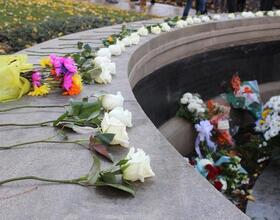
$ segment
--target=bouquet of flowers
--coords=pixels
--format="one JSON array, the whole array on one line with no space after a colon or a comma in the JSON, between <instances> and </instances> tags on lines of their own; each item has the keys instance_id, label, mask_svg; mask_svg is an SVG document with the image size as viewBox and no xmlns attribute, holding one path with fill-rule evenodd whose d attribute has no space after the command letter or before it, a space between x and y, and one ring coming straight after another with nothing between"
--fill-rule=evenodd
<instances>
[{"instance_id":1,"label":"bouquet of flowers","mask_svg":"<svg viewBox=\"0 0 280 220\"><path fill-rule=\"evenodd\" d=\"M262 108L262 104L260 98L260 94L258 84L256 80L252 81L246 81L242 82L237 74L234 74L231 80L231 87L230 91L226 94L226 98L227 100L234 108L248 110L254 117L255 118L259 118L261 114Z\"/></svg>"},{"instance_id":2,"label":"bouquet of flowers","mask_svg":"<svg viewBox=\"0 0 280 220\"><path fill-rule=\"evenodd\" d=\"M180 100L180 107L177 113L177 116L182 117L192 122L193 123L199 122L201 120L205 119L207 114L207 110L206 106L203 101L198 94L185 93Z\"/></svg>"},{"instance_id":3,"label":"bouquet of flowers","mask_svg":"<svg viewBox=\"0 0 280 220\"><path fill-rule=\"evenodd\" d=\"M21 98L23 95L27 94L33 96L40 96L48 94L51 90L59 88L63 89L63 95L70 95L70 96L79 94L82 90L82 81L77 69L76 64L72 58L68 57L60 57L52 54L49 57L41 59L40 64L42 68L34 69L32 64L27 63L27 55L14 55L0 56L0 67L1 65L0 74L3 79L0 84L0 102L9 101Z\"/></svg>"},{"instance_id":4,"label":"bouquet of flowers","mask_svg":"<svg viewBox=\"0 0 280 220\"><path fill-rule=\"evenodd\" d=\"M272 146L276 145L274 148L273 153L273 157L276 159L280 159L280 149L278 145L279 141L280 123L280 96L273 96L275 97L271 97L269 101L264 105L262 113L260 118L256 123L256 125L255 130L262 133L265 140L269 142Z\"/></svg>"}]
</instances>

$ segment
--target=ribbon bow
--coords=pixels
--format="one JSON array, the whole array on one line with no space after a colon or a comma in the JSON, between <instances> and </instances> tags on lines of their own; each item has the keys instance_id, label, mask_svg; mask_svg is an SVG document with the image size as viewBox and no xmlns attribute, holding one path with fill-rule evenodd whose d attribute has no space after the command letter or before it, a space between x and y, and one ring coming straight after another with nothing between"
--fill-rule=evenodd
<instances>
[{"instance_id":1,"label":"ribbon bow","mask_svg":"<svg viewBox=\"0 0 280 220\"><path fill-rule=\"evenodd\" d=\"M210 137L212 136L211 132L213 129L213 125L208 121L210 120L204 120L195 125L196 130L198 133L198 135L195 142L195 148L196 152L201 159L202 155L200 149L200 145L199 147L200 142L202 142L206 141L208 148L212 150L212 151L216 151L216 145L215 143L211 141Z\"/></svg>"}]
</instances>

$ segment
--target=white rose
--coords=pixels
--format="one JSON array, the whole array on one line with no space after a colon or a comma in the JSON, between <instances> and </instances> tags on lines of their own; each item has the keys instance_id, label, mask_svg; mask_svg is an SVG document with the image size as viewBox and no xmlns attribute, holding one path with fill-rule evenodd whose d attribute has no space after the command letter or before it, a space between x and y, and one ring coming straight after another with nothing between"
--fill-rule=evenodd
<instances>
[{"instance_id":1,"label":"white rose","mask_svg":"<svg viewBox=\"0 0 280 220\"><path fill-rule=\"evenodd\" d=\"M263 11L259 11L254 14L258 17L263 17L264 16L264 12Z\"/></svg>"},{"instance_id":2,"label":"white rose","mask_svg":"<svg viewBox=\"0 0 280 220\"><path fill-rule=\"evenodd\" d=\"M122 122L122 123L128 127L132 127L132 113L130 111L122 109L124 108L122 107L117 107L115 108L111 111L109 112L109 116L117 119Z\"/></svg>"},{"instance_id":3,"label":"white rose","mask_svg":"<svg viewBox=\"0 0 280 220\"><path fill-rule=\"evenodd\" d=\"M202 23L203 22L209 22L210 20L211 19L207 16L201 16Z\"/></svg>"},{"instance_id":4,"label":"white rose","mask_svg":"<svg viewBox=\"0 0 280 220\"><path fill-rule=\"evenodd\" d=\"M118 44L114 44L116 45L111 45L108 47L112 55L115 56L121 55L122 51L122 49L120 45Z\"/></svg>"},{"instance_id":5,"label":"white rose","mask_svg":"<svg viewBox=\"0 0 280 220\"><path fill-rule=\"evenodd\" d=\"M96 54L97 56L102 57L107 57L109 60L111 57L111 53L109 49L110 48L102 48L98 50Z\"/></svg>"},{"instance_id":6,"label":"white rose","mask_svg":"<svg viewBox=\"0 0 280 220\"><path fill-rule=\"evenodd\" d=\"M235 19L235 14L233 13L229 13L228 16L229 19Z\"/></svg>"},{"instance_id":7,"label":"white rose","mask_svg":"<svg viewBox=\"0 0 280 220\"><path fill-rule=\"evenodd\" d=\"M132 33L130 36L130 37L132 44L137 45L140 41L140 36L136 33Z\"/></svg>"},{"instance_id":8,"label":"white rose","mask_svg":"<svg viewBox=\"0 0 280 220\"><path fill-rule=\"evenodd\" d=\"M264 137L266 141L270 140L271 136L270 138L270 133L269 132L265 132Z\"/></svg>"},{"instance_id":9,"label":"white rose","mask_svg":"<svg viewBox=\"0 0 280 220\"><path fill-rule=\"evenodd\" d=\"M275 13L276 16L280 16L280 10L276 10Z\"/></svg>"},{"instance_id":10,"label":"white rose","mask_svg":"<svg viewBox=\"0 0 280 220\"><path fill-rule=\"evenodd\" d=\"M268 10L267 15L271 17L275 16L274 11L269 11Z\"/></svg>"},{"instance_id":11,"label":"white rose","mask_svg":"<svg viewBox=\"0 0 280 220\"><path fill-rule=\"evenodd\" d=\"M201 24L202 22L200 18L196 17L194 17L193 20L194 24Z\"/></svg>"},{"instance_id":12,"label":"white rose","mask_svg":"<svg viewBox=\"0 0 280 220\"><path fill-rule=\"evenodd\" d=\"M93 61L95 65L99 67L103 64L107 64L111 62L111 60L109 58L105 57L97 56Z\"/></svg>"},{"instance_id":13,"label":"white rose","mask_svg":"<svg viewBox=\"0 0 280 220\"><path fill-rule=\"evenodd\" d=\"M138 29L137 33L141 36L147 36L149 33L148 29L144 26L142 26L142 27Z\"/></svg>"},{"instance_id":14,"label":"white rose","mask_svg":"<svg viewBox=\"0 0 280 220\"><path fill-rule=\"evenodd\" d=\"M131 38L127 36L128 37L123 38L122 41L126 47L132 46L132 39Z\"/></svg>"},{"instance_id":15,"label":"white rose","mask_svg":"<svg viewBox=\"0 0 280 220\"><path fill-rule=\"evenodd\" d=\"M213 15L213 20L220 20L221 18L222 17L218 14L214 14L216 15Z\"/></svg>"},{"instance_id":16,"label":"white rose","mask_svg":"<svg viewBox=\"0 0 280 220\"><path fill-rule=\"evenodd\" d=\"M192 25L194 22L192 18L193 17L187 17L187 19L186 20L189 25Z\"/></svg>"},{"instance_id":17,"label":"white rose","mask_svg":"<svg viewBox=\"0 0 280 220\"><path fill-rule=\"evenodd\" d=\"M129 140L128 135L126 131L126 127L123 123L116 119L112 117L109 117L108 113L105 113L104 117L101 123L101 128L103 133L108 133L115 134L115 135L111 143L112 145L116 145L118 144L124 147L129 147Z\"/></svg>"},{"instance_id":18,"label":"white rose","mask_svg":"<svg viewBox=\"0 0 280 220\"><path fill-rule=\"evenodd\" d=\"M185 27L185 24L183 20L178 20L176 23L176 27L178 28L182 28Z\"/></svg>"},{"instance_id":19,"label":"white rose","mask_svg":"<svg viewBox=\"0 0 280 220\"><path fill-rule=\"evenodd\" d=\"M124 167L123 174L123 178L130 181L135 181L139 180L144 183L144 179L150 177L155 176L155 175L151 168L150 163L150 157L141 149L137 149L137 151L136 152L134 148L131 148L126 158L129 161L125 164L121 166Z\"/></svg>"},{"instance_id":20,"label":"white rose","mask_svg":"<svg viewBox=\"0 0 280 220\"><path fill-rule=\"evenodd\" d=\"M168 32L172 29L171 28L168 24L168 23L165 22L160 25L161 26L161 30L164 32Z\"/></svg>"},{"instance_id":21,"label":"white rose","mask_svg":"<svg viewBox=\"0 0 280 220\"><path fill-rule=\"evenodd\" d=\"M120 46L122 52L123 52L127 49L125 49L125 45L124 42L118 39L117 40L116 44Z\"/></svg>"},{"instance_id":22,"label":"white rose","mask_svg":"<svg viewBox=\"0 0 280 220\"><path fill-rule=\"evenodd\" d=\"M157 35L161 33L161 28L158 26L153 26L155 27L151 27L151 31L152 33Z\"/></svg>"},{"instance_id":23,"label":"white rose","mask_svg":"<svg viewBox=\"0 0 280 220\"><path fill-rule=\"evenodd\" d=\"M101 68L102 70L101 74L96 78L94 79L95 81L96 82L100 84L106 84L111 83L112 79L112 77L109 71L109 70Z\"/></svg>"},{"instance_id":24,"label":"white rose","mask_svg":"<svg viewBox=\"0 0 280 220\"><path fill-rule=\"evenodd\" d=\"M124 98L121 94L121 92L117 92L117 94L116 95L112 94L107 94L103 96L102 97L102 104L103 108L107 110L108 111L109 111L117 107L123 107Z\"/></svg>"},{"instance_id":25,"label":"white rose","mask_svg":"<svg viewBox=\"0 0 280 220\"><path fill-rule=\"evenodd\" d=\"M187 108L188 108L189 111L193 113L196 111L197 111L197 109L201 108L201 106L195 103L190 103Z\"/></svg>"}]
</instances>

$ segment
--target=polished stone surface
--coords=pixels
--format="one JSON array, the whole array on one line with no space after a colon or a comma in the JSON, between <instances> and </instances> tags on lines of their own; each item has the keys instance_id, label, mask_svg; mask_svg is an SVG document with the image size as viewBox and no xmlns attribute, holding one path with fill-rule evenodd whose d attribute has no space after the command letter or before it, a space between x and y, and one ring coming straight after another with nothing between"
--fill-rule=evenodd
<instances>
[{"instance_id":1,"label":"polished stone surface","mask_svg":"<svg viewBox=\"0 0 280 220\"><path fill-rule=\"evenodd\" d=\"M151 156L151 164L156 176L148 180L143 184L138 184L135 199L124 194L110 190L103 190L70 185L44 184L32 181L4 185L0 187L0 219L133 219L233 219L240 220L249 218L238 209L193 169L155 127L143 111L135 98L131 88L140 80L157 69L178 59L192 55L202 50L212 50L216 48L227 47L232 44L245 44L249 41L263 41L267 38L279 38L279 18L249 19L242 19L228 22L226 18L220 21L207 24L196 25L182 29L175 29L169 33L164 33L158 36L152 35L142 39L138 46L128 48L126 53L119 57L113 58L117 65L117 74L111 85L96 85L86 86L83 94L74 99L94 94L97 90L104 90L114 93L120 90L125 98L125 107L133 112L133 121L134 127L128 130L131 146L142 148ZM0 152L0 167L1 179L25 175L38 175L51 178L75 178L87 172L91 165L91 154L78 146L68 145L49 145L39 144L19 149ZM93 46L100 46L103 38L120 30L120 25L77 33L55 39L22 51L29 54L31 63L38 63L39 59L49 53L65 54L69 52L76 51L75 46L78 41L88 42ZM3 145L44 138L55 134L52 128L37 128L21 129L15 128L0 128L0 144ZM0 115L1 123L10 122L27 123L53 119L61 114L61 109L47 110L21 110ZM1 108L25 104L58 104L67 103L70 98L54 94L43 98L25 97L17 102L1 104ZM126 154L127 150L119 147L114 147L116 159ZM129 24L130 27L139 27L143 24L157 23L157 20ZM109 166L107 162L103 161L102 166ZM199 44L194 43L200 38Z\"/></svg>"},{"instance_id":2,"label":"polished stone surface","mask_svg":"<svg viewBox=\"0 0 280 220\"><path fill-rule=\"evenodd\" d=\"M223 82L228 83L234 73L238 73L242 80L257 80L259 84L275 81L280 81L280 62L277 61L280 59L280 40L274 42L260 43L256 44L237 46L204 53L182 59L158 69L137 83L133 90L137 100L145 112L154 124L158 127L165 123L166 121L175 116L178 106L178 101L185 92L199 93L204 100L210 99L222 93L221 84Z\"/></svg>"},{"instance_id":3,"label":"polished stone surface","mask_svg":"<svg viewBox=\"0 0 280 220\"><path fill-rule=\"evenodd\" d=\"M279 172L280 168L280 164L276 165L272 164L265 169L258 179L253 189L253 194L256 198L256 202L249 202L247 208L246 213L252 218L256 220L261 220L265 219L272 220L280 220L280 177Z\"/></svg>"}]
</instances>

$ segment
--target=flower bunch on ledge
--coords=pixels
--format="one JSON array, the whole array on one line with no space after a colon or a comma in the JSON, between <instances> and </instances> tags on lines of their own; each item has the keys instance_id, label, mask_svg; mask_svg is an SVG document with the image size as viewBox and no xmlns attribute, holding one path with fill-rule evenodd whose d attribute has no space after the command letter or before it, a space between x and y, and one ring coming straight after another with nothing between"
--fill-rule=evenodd
<instances>
[{"instance_id":1,"label":"flower bunch on ledge","mask_svg":"<svg viewBox=\"0 0 280 220\"><path fill-rule=\"evenodd\" d=\"M204 102L198 94L184 93L180 100L180 106L176 115L193 123L197 136L195 143L195 156L191 157L189 161L201 175L205 177L216 189L220 191L231 201L241 209L245 209L247 200L255 200L251 193L253 185L263 169L270 159L279 159L280 151L277 143L279 143L280 122L279 118L280 100L278 96L273 97L264 105L262 105L259 92L257 81L248 81L242 82L237 74L234 74L229 84L229 87L225 89L226 94L221 94L221 98ZM235 109L241 109L249 112L253 121L257 118L256 124L241 125L236 122L232 116Z\"/></svg>"},{"instance_id":2,"label":"flower bunch on ledge","mask_svg":"<svg viewBox=\"0 0 280 220\"><path fill-rule=\"evenodd\" d=\"M12 182L24 180L33 180L69 184L76 184L84 186L90 186L101 187L106 186L115 188L126 192L135 195L135 191L132 188L130 182L139 181L144 182L145 178L151 177L155 175L150 166L150 157L141 149L130 148L127 156L123 159L114 163L114 157L109 151L111 145L116 145L129 148L129 138L126 129L132 127L132 113L123 107L124 98L120 92L116 94L106 94L102 93L92 101L86 98L80 101L70 101L69 105L51 107L63 107L67 110L55 120L38 123L28 124L0 124L0 126L52 126L61 129L57 136L63 136L63 140L54 140L55 136L40 140L33 140L28 142L5 146L0 146L0 150L5 150L38 143L74 144L76 144L102 156L115 164L109 168L102 170L99 159L94 155L93 165L88 174L75 179L64 180L58 179L51 179L34 176L30 176L18 177L0 181L0 185ZM69 140L67 133L69 129L79 134L90 135L90 139ZM1 112L6 112L22 108L40 108L40 106L19 106L14 108L1 110Z\"/></svg>"}]
</instances>

